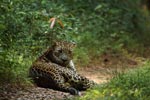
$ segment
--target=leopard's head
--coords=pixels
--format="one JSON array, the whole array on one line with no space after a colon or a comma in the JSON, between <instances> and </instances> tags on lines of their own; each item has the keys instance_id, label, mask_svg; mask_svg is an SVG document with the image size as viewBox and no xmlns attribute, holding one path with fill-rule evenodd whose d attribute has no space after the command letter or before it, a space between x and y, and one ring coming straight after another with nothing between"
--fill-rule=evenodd
<instances>
[{"instance_id":1,"label":"leopard's head","mask_svg":"<svg viewBox=\"0 0 150 100\"><path fill-rule=\"evenodd\" d=\"M53 62L58 64L62 66L67 66L73 58L73 52L72 52L74 48L76 45L75 43L71 43L63 41L56 41L58 42L54 42L51 49L50 55L49 55L51 59Z\"/></svg>"}]
</instances>

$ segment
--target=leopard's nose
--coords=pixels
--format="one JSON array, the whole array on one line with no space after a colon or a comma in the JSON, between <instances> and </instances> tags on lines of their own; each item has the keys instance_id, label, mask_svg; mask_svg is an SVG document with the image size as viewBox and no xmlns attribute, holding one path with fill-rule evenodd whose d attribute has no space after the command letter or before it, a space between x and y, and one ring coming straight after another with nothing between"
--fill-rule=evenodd
<instances>
[{"instance_id":1,"label":"leopard's nose","mask_svg":"<svg viewBox=\"0 0 150 100\"><path fill-rule=\"evenodd\" d=\"M63 62L66 62L68 59L68 57L64 55L63 55L61 59L62 59Z\"/></svg>"},{"instance_id":2,"label":"leopard's nose","mask_svg":"<svg viewBox=\"0 0 150 100\"><path fill-rule=\"evenodd\" d=\"M62 62L65 62L69 59L66 58L61 59L64 61Z\"/></svg>"},{"instance_id":3,"label":"leopard's nose","mask_svg":"<svg viewBox=\"0 0 150 100\"><path fill-rule=\"evenodd\" d=\"M63 62L66 62L67 60L68 59L63 59Z\"/></svg>"}]
</instances>

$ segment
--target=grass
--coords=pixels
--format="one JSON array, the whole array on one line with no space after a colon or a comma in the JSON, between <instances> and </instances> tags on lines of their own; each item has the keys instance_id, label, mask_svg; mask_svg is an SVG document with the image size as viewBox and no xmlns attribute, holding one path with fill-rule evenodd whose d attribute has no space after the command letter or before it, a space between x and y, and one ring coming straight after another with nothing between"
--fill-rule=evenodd
<instances>
[{"instance_id":1,"label":"grass","mask_svg":"<svg viewBox=\"0 0 150 100\"><path fill-rule=\"evenodd\" d=\"M136 69L133 69L125 73L121 73L116 76L112 79L111 79L109 83L105 84L99 85L92 89L87 91L87 92L84 96L80 97L73 98L76 100L150 100L150 66L150 62L146 62L146 64Z\"/></svg>"}]
</instances>

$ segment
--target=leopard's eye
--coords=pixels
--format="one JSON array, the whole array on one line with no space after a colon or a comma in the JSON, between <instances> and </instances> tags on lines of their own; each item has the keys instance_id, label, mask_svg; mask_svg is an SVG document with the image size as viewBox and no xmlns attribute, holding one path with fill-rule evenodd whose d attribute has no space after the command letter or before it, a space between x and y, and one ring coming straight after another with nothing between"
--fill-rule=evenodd
<instances>
[{"instance_id":1,"label":"leopard's eye","mask_svg":"<svg viewBox=\"0 0 150 100\"><path fill-rule=\"evenodd\" d=\"M69 50L69 54L72 54L72 50Z\"/></svg>"},{"instance_id":2,"label":"leopard's eye","mask_svg":"<svg viewBox=\"0 0 150 100\"><path fill-rule=\"evenodd\" d=\"M55 56L59 56L59 53L58 52L54 52Z\"/></svg>"},{"instance_id":3,"label":"leopard's eye","mask_svg":"<svg viewBox=\"0 0 150 100\"><path fill-rule=\"evenodd\" d=\"M61 49L57 51L60 53L62 53L64 51Z\"/></svg>"}]
</instances>

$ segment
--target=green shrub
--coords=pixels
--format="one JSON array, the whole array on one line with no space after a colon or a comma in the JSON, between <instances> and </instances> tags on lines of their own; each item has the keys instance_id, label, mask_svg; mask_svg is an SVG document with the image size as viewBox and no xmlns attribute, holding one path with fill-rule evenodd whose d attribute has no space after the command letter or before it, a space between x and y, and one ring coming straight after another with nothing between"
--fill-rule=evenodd
<instances>
[{"instance_id":1,"label":"green shrub","mask_svg":"<svg viewBox=\"0 0 150 100\"><path fill-rule=\"evenodd\" d=\"M11 79L18 77L21 72L24 77L24 72L29 68L30 64L32 60L31 59L39 56L47 47L51 45L52 41L58 39L70 41L74 41L78 44L78 48L75 52L75 59L76 63L81 62L84 66L89 63L90 59L100 55L102 53L108 48L113 48L111 49L118 51L122 49L120 48L125 48L133 50L138 49L142 47L147 46L150 41L149 36L149 19L144 14L141 10L139 6L141 0L126 0L128 1L120 0L59 0L39 0L41 1L33 0L1 0L0 3L1 4L0 9L1 14L0 19L0 58L1 64L0 74L3 78L7 72ZM54 28L50 30L48 20L53 17L57 18L63 22L64 28L60 28L57 23ZM23 61L19 62L18 63L18 59ZM15 73L12 75L9 74Z\"/></svg>"},{"instance_id":2,"label":"green shrub","mask_svg":"<svg viewBox=\"0 0 150 100\"><path fill-rule=\"evenodd\" d=\"M88 91L85 96L78 98L75 99L79 100L146 100L150 99L150 85L149 87L150 81L150 63L148 62L147 64L137 69L133 69L126 73L123 73L119 74L112 79L111 79L109 83L107 84L100 85L91 90Z\"/></svg>"}]
</instances>

